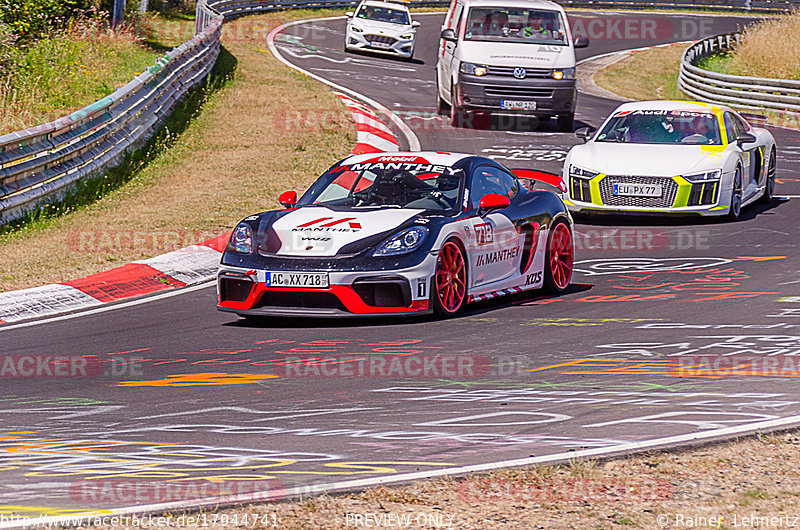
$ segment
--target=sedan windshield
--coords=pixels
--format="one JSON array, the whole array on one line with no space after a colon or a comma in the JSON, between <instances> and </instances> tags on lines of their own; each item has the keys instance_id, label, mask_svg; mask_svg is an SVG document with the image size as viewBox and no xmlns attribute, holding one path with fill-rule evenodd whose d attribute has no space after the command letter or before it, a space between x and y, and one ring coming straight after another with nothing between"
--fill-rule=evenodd
<instances>
[{"instance_id":1,"label":"sedan windshield","mask_svg":"<svg viewBox=\"0 0 800 530\"><path fill-rule=\"evenodd\" d=\"M368 5L364 5L357 13L356 18L405 25L410 25L408 12L400 10Z\"/></svg>"},{"instance_id":2,"label":"sedan windshield","mask_svg":"<svg viewBox=\"0 0 800 530\"><path fill-rule=\"evenodd\" d=\"M637 110L619 112L610 119L598 134L595 141L602 142L634 143L641 144L684 144L721 145L719 121L713 113L675 110Z\"/></svg>"},{"instance_id":3,"label":"sedan windshield","mask_svg":"<svg viewBox=\"0 0 800 530\"><path fill-rule=\"evenodd\" d=\"M464 40L483 41L528 43L552 45L567 45L567 34L565 25L559 12L553 11L517 8L487 7L470 9Z\"/></svg>"},{"instance_id":4,"label":"sedan windshield","mask_svg":"<svg viewBox=\"0 0 800 530\"><path fill-rule=\"evenodd\" d=\"M303 195L298 204L318 204L334 207L358 208L395 207L441 211L453 210L459 205L465 179L463 170L427 164L387 163L366 163L334 167L325 174Z\"/></svg>"}]
</instances>

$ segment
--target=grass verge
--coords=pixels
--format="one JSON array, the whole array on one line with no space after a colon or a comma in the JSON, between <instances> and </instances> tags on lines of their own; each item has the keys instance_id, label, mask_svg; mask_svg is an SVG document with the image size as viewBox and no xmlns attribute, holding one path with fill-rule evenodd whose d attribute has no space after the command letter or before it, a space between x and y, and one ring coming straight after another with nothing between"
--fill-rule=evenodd
<instances>
[{"instance_id":1,"label":"grass verge","mask_svg":"<svg viewBox=\"0 0 800 530\"><path fill-rule=\"evenodd\" d=\"M681 57L688 45L674 45L658 48L654 48L633 53L628 57L601 70L595 75L594 80L597 85L618 95L635 100L668 99L684 100L689 99L677 86L678 66Z\"/></svg>"},{"instance_id":2,"label":"grass verge","mask_svg":"<svg viewBox=\"0 0 800 530\"><path fill-rule=\"evenodd\" d=\"M347 154L356 137L348 111L328 88L284 67L266 50L264 38L269 29L287 20L340 13L300 11L240 19L238 26L230 26L223 38L224 51L218 69L234 68L233 75L218 92L195 95L200 100L186 102L148 149L133 156L125 166L103 177L84 192L87 199L102 198L86 205L75 204L68 215L46 216L0 234L0 290L12 290L63 281L162 253L223 233L245 216L275 206L278 193L290 188L304 188L332 163ZM286 120L290 112L298 112L308 120ZM196 112L203 101L203 112Z\"/></svg>"},{"instance_id":3,"label":"grass verge","mask_svg":"<svg viewBox=\"0 0 800 530\"><path fill-rule=\"evenodd\" d=\"M779 527L778 520L800 516L800 439L796 432L761 435L680 451L662 451L604 461L583 460L560 465L504 469L485 474L415 482L411 485L392 487L382 486L347 495L322 496L289 502L251 505L233 509L200 513L217 514L231 521L256 514L267 523L255 528L269 528L272 524L283 529L332 528L387 526L390 520L400 527L399 521L414 521L410 527L443 526L466 529L501 528L519 529L542 528L561 530L580 528L608 529L625 527L644 528L703 528Z\"/></svg>"}]
</instances>

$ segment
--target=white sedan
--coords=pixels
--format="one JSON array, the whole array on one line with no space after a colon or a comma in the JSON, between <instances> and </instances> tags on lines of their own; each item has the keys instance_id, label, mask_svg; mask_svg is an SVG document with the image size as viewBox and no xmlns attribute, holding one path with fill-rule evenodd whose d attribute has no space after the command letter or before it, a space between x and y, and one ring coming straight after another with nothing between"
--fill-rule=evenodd
<instances>
[{"instance_id":1,"label":"white sedan","mask_svg":"<svg viewBox=\"0 0 800 530\"><path fill-rule=\"evenodd\" d=\"M771 201L774 193L776 165L776 150L774 138L769 131L751 126L738 113L727 107L693 102L667 101L646 101L623 104L610 115L596 132L588 128L580 129L575 133L586 141L583 145L574 146L567 155L563 169L563 177L569 189L564 198L569 209L574 213L607 212L699 214L705 216L727 216L731 221L738 218L742 208L758 200Z\"/></svg>"},{"instance_id":2,"label":"white sedan","mask_svg":"<svg viewBox=\"0 0 800 530\"><path fill-rule=\"evenodd\" d=\"M355 12L348 12L345 40L345 51L368 51L391 55L409 60L413 58L415 45L416 29L420 24L416 21L412 21L408 7L400 3L369 0L363 0L358 6Z\"/></svg>"}]
</instances>

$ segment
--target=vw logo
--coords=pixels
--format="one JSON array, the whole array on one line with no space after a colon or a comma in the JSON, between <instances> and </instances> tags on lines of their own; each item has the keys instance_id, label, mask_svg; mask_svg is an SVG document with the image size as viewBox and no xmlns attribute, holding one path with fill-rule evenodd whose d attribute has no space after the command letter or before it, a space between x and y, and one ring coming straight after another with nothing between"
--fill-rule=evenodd
<instances>
[{"instance_id":1,"label":"vw logo","mask_svg":"<svg viewBox=\"0 0 800 530\"><path fill-rule=\"evenodd\" d=\"M518 67L513 69L513 76L518 79L523 79L526 77L527 73L525 68Z\"/></svg>"}]
</instances>

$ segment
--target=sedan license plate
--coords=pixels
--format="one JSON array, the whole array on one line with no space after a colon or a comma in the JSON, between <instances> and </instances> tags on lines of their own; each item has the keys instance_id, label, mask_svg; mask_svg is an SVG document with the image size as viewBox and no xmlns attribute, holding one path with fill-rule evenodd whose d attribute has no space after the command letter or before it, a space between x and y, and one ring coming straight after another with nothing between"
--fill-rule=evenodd
<instances>
[{"instance_id":1,"label":"sedan license plate","mask_svg":"<svg viewBox=\"0 0 800 530\"><path fill-rule=\"evenodd\" d=\"M379 42L372 41L369 45L376 48L387 49L391 48L391 45L387 43Z\"/></svg>"},{"instance_id":2,"label":"sedan license plate","mask_svg":"<svg viewBox=\"0 0 800 530\"><path fill-rule=\"evenodd\" d=\"M613 195L618 196L652 197L662 197L662 185L636 184L632 184L614 183L613 188Z\"/></svg>"},{"instance_id":3,"label":"sedan license plate","mask_svg":"<svg viewBox=\"0 0 800 530\"><path fill-rule=\"evenodd\" d=\"M292 272L266 272L265 281L267 287L311 288L329 288L329 283L328 273L314 273Z\"/></svg>"},{"instance_id":4,"label":"sedan license plate","mask_svg":"<svg viewBox=\"0 0 800 530\"><path fill-rule=\"evenodd\" d=\"M510 110L536 110L536 101L525 101L505 100L501 100L501 109Z\"/></svg>"}]
</instances>

